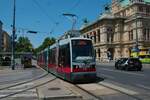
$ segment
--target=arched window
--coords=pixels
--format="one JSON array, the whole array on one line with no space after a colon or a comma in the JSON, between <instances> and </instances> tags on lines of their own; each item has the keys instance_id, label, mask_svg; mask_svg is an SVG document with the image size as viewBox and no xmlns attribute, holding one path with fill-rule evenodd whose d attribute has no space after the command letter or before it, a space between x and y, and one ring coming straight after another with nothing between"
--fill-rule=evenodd
<instances>
[{"instance_id":1,"label":"arched window","mask_svg":"<svg viewBox=\"0 0 150 100\"><path fill-rule=\"evenodd\" d=\"M98 42L100 42L100 29L97 30Z\"/></svg>"},{"instance_id":2,"label":"arched window","mask_svg":"<svg viewBox=\"0 0 150 100\"><path fill-rule=\"evenodd\" d=\"M102 56L101 55L100 53L101 53L99 48L98 50L98 57Z\"/></svg>"}]
</instances>

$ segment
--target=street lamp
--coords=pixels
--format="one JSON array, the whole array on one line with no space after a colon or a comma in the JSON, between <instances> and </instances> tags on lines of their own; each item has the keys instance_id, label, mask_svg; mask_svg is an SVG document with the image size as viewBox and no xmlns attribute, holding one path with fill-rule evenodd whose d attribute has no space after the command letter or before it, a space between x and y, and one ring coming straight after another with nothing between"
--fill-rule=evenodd
<instances>
[{"instance_id":1,"label":"street lamp","mask_svg":"<svg viewBox=\"0 0 150 100\"><path fill-rule=\"evenodd\" d=\"M15 24L15 20L16 6L16 0L14 0L13 13L13 20L12 33L12 53L11 64L12 70L15 70L15 59L14 61L15 48L14 41L15 43L15 31L16 33Z\"/></svg>"},{"instance_id":2,"label":"street lamp","mask_svg":"<svg viewBox=\"0 0 150 100\"><path fill-rule=\"evenodd\" d=\"M136 33L135 46L136 52L139 52L138 44L139 46L138 41L138 37L137 24L137 19L141 17L136 15L136 20L135 18L136 22Z\"/></svg>"},{"instance_id":3,"label":"street lamp","mask_svg":"<svg viewBox=\"0 0 150 100\"><path fill-rule=\"evenodd\" d=\"M37 31L33 31L29 30L31 31L27 31L27 33L30 33L37 34Z\"/></svg>"}]
</instances>

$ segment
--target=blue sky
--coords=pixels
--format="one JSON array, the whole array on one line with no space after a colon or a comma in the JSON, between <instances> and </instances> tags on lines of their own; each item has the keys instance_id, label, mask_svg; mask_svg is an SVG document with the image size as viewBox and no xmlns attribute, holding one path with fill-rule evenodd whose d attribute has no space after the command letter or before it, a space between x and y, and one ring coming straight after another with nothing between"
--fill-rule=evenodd
<instances>
[{"instance_id":1,"label":"blue sky","mask_svg":"<svg viewBox=\"0 0 150 100\"><path fill-rule=\"evenodd\" d=\"M97 19L100 14L104 11L104 5L111 2L111 0L16 0L16 27L17 31L16 33L18 37L21 36L26 36L28 37L35 48L42 44L43 40L47 37L54 37L56 38L63 34L66 31L70 29L72 24L70 20L61 14L66 13L72 13L77 15L78 17L76 27L76 29L79 29L83 23L83 19L86 18L91 22ZM13 11L13 0L0 0L0 19L3 23L3 29L12 34L11 30ZM38 31L38 33L36 34L26 33L30 30L34 31ZM53 32L50 34L51 30Z\"/></svg>"}]
</instances>

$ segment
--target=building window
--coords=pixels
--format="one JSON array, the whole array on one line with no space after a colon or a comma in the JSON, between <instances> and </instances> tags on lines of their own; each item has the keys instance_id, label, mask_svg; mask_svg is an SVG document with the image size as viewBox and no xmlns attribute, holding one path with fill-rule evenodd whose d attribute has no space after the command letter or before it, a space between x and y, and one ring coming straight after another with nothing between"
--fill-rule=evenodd
<instances>
[{"instance_id":1,"label":"building window","mask_svg":"<svg viewBox=\"0 0 150 100\"><path fill-rule=\"evenodd\" d=\"M143 29L143 37L145 41L146 39L146 29Z\"/></svg>"},{"instance_id":2,"label":"building window","mask_svg":"<svg viewBox=\"0 0 150 100\"><path fill-rule=\"evenodd\" d=\"M150 29L149 28L145 28L144 30L143 28L143 36L144 40L150 40Z\"/></svg>"},{"instance_id":3,"label":"building window","mask_svg":"<svg viewBox=\"0 0 150 100\"><path fill-rule=\"evenodd\" d=\"M150 7L147 7L146 9L146 13L150 13Z\"/></svg>"},{"instance_id":4,"label":"building window","mask_svg":"<svg viewBox=\"0 0 150 100\"><path fill-rule=\"evenodd\" d=\"M107 42L109 42L109 37L110 37L108 32L107 35Z\"/></svg>"},{"instance_id":5,"label":"building window","mask_svg":"<svg viewBox=\"0 0 150 100\"><path fill-rule=\"evenodd\" d=\"M98 49L98 57L100 57L100 49Z\"/></svg>"},{"instance_id":6,"label":"building window","mask_svg":"<svg viewBox=\"0 0 150 100\"><path fill-rule=\"evenodd\" d=\"M141 6L139 6L139 12L143 12L143 7Z\"/></svg>"},{"instance_id":7,"label":"building window","mask_svg":"<svg viewBox=\"0 0 150 100\"><path fill-rule=\"evenodd\" d=\"M94 43L96 43L96 31L93 32L94 38Z\"/></svg>"},{"instance_id":8,"label":"building window","mask_svg":"<svg viewBox=\"0 0 150 100\"><path fill-rule=\"evenodd\" d=\"M87 38L89 38L89 35L87 33Z\"/></svg>"},{"instance_id":9,"label":"building window","mask_svg":"<svg viewBox=\"0 0 150 100\"><path fill-rule=\"evenodd\" d=\"M147 29L147 37L149 41L150 39L150 29Z\"/></svg>"},{"instance_id":10,"label":"building window","mask_svg":"<svg viewBox=\"0 0 150 100\"><path fill-rule=\"evenodd\" d=\"M133 40L133 30L129 31L129 39L130 41Z\"/></svg>"},{"instance_id":11,"label":"building window","mask_svg":"<svg viewBox=\"0 0 150 100\"><path fill-rule=\"evenodd\" d=\"M98 42L100 42L100 29L97 30Z\"/></svg>"}]
</instances>

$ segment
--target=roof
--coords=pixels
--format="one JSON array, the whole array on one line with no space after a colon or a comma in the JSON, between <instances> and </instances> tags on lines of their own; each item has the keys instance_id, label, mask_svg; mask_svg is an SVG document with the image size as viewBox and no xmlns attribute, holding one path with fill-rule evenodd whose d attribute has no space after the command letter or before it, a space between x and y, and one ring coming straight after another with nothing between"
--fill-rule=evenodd
<instances>
[{"instance_id":1,"label":"roof","mask_svg":"<svg viewBox=\"0 0 150 100\"><path fill-rule=\"evenodd\" d=\"M111 11L106 11L106 12L99 16L98 19L93 22L84 24L81 26L80 30L84 29L84 28L94 24L95 23L96 23L101 20L106 19L114 19L119 17L114 16Z\"/></svg>"},{"instance_id":2,"label":"roof","mask_svg":"<svg viewBox=\"0 0 150 100\"><path fill-rule=\"evenodd\" d=\"M99 17L100 20L105 19L114 19L116 17L111 13L113 12L108 11L104 13Z\"/></svg>"}]
</instances>

